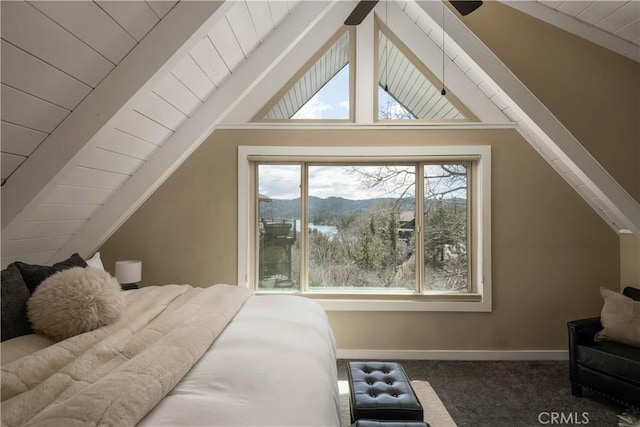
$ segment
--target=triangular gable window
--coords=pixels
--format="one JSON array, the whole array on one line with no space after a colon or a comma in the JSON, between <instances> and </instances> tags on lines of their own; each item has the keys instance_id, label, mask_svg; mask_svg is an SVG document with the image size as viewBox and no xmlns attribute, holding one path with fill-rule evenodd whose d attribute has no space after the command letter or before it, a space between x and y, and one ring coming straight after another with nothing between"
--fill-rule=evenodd
<instances>
[{"instance_id":1,"label":"triangular gable window","mask_svg":"<svg viewBox=\"0 0 640 427\"><path fill-rule=\"evenodd\" d=\"M378 119L416 119L412 112L401 104L396 98L383 88L379 83L378 88Z\"/></svg>"},{"instance_id":2,"label":"triangular gable window","mask_svg":"<svg viewBox=\"0 0 640 427\"><path fill-rule=\"evenodd\" d=\"M410 119L456 121L467 121L473 119L471 114L452 94L441 95L442 84L428 68L411 55L406 47L392 34L378 29L378 120L397 119Z\"/></svg>"},{"instance_id":3,"label":"triangular gable window","mask_svg":"<svg viewBox=\"0 0 640 427\"><path fill-rule=\"evenodd\" d=\"M293 79L286 87L286 91L275 102L268 104L272 107L262 116L262 120L315 119L347 120L351 118L351 94L350 86L351 76L349 64L351 54L350 31L347 30L333 38L319 57L315 58L302 70L306 70L302 76Z\"/></svg>"}]
</instances>

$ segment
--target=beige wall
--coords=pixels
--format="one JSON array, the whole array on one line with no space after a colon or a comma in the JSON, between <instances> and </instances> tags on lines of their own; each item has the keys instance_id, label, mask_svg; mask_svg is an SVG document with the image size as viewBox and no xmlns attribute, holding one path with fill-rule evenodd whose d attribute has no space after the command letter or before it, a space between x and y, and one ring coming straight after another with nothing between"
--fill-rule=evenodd
<instances>
[{"instance_id":1,"label":"beige wall","mask_svg":"<svg viewBox=\"0 0 640 427\"><path fill-rule=\"evenodd\" d=\"M620 276L621 290L626 286L632 286L640 288L640 237L628 234L620 235L620 254L621 272Z\"/></svg>"},{"instance_id":2,"label":"beige wall","mask_svg":"<svg viewBox=\"0 0 640 427\"><path fill-rule=\"evenodd\" d=\"M490 1L462 20L549 109L583 145L636 200L640 202L640 63L634 61L534 18L496 1Z\"/></svg>"},{"instance_id":3,"label":"beige wall","mask_svg":"<svg viewBox=\"0 0 640 427\"><path fill-rule=\"evenodd\" d=\"M566 321L598 314L601 306L598 290L601 285L617 289L619 281L619 244L617 236L563 180L534 151L515 131L228 131L215 132L113 236L100 250L108 268L116 259L133 257L144 260L143 284L190 283L196 285L236 282L237 242L237 145L399 145L488 144L492 146L492 241L494 311L490 313L451 313L333 312L329 315L341 349L404 349L408 350L455 349L562 349L566 347Z\"/></svg>"},{"instance_id":4,"label":"beige wall","mask_svg":"<svg viewBox=\"0 0 640 427\"><path fill-rule=\"evenodd\" d=\"M491 144L493 148L493 271L494 309L492 313L448 313L330 312L340 349L566 349L565 321L600 313L599 285L616 289L621 282L640 275L638 242L620 239L553 170L513 131L311 131L216 131L101 248L107 267L113 268L114 260L132 257L144 260L144 285L178 282L202 285L220 282L235 283L237 242L236 149L238 144L316 145L345 144ZM640 198L640 64L529 17L497 2L488 2L464 20L500 58L568 128L636 200Z\"/></svg>"},{"instance_id":5,"label":"beige wall","mask_svg":"<svg viewBox=\"0 0 640 427\"><path fill-rule=\"evenodd\" d=\"M576 137L583 145L607 170L630 195L640 202L640 63L634 61L534 18L496 1L490 1L462 20L514 73ZM628 236L621 236L621 287L630 284L640 285L640 242Z\"/></svg>"}]
</instances>

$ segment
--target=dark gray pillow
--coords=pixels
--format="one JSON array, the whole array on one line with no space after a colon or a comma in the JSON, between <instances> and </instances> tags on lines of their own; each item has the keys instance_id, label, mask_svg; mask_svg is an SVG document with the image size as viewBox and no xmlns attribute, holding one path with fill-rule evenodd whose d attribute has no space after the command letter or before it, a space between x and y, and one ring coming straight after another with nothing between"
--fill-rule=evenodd
<instances>
[{"instance_id":1,"label":"dark gray pillow","mask_svg":"<svg viewBox=\"0 0 640 427\"><path fill-rule=\"evenodd\" d=\"M30 293L18 269L14 264L10 264L6 269L1 271L1 341L28 334L33 333L27 314L26 304L30 297Z\"/></svg>"},{"instance_id":2,"label":"dark gray pillow","mask_svg":"<svg viewBox=\"0 0 640 427\"><path fill-rule=\"evenodd\" d=\"M640 289L629 286L626 286L623 291L623 295L624 295L631 298L636 301L640 301Z\"/></svg>"},{"instance_id":3,"label":"dark gray pillow","mask_svg":"<svg viewBox=\"0 0 640 427\"><path fill-rule=\"evenodd\" d=\"M85 261L78 253L75 253L67 259L50 266L39 265L23 263L18 261L14 263L20 272L29 291L32 294L40 283L50 276L60 271L74 267L87 267L87 263Z\"/></svg>"}]
</instances>

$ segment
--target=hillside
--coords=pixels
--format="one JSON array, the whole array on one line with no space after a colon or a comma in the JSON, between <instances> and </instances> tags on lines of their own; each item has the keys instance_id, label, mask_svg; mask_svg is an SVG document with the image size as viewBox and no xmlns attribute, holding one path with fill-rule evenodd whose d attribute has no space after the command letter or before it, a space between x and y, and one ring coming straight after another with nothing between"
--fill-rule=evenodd
<instances>
[{"instance_id":1,"label":"hillside","mask_svg":"<svg viewBox=\"0 0 640 427\"><path fill-rule=\"evenodd\" d=\"M309 221L316 224L332 223L332 218L348 216L357 216L365 213L373 208L381 205L397 203L400 200L392 198L380 198L356 200L339 197L320 198L312 196L309 199ZM300 198L294 199L273 199L267 202L260 202L260 217L266 219L289 219L300 218ZM415 198L406 198L401 201L401 211L413 210L415 202ZM429 206L434 201L427 201ZM455 198L447 201L452 202ZM464 203L463 199L458 201Z\"/></svg>"}]
</instances>

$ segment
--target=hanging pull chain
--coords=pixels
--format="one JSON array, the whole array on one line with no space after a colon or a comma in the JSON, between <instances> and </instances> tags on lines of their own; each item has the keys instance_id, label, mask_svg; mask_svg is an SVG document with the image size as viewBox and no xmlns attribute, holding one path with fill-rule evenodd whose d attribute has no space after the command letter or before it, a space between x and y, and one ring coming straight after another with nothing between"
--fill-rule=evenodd
<instances>
[{"instance_id":1,"label":"hanging pull chain","mask_svg":"<svg viewBox=\"0 0 640 427\"><path fill-rule=\"evenodd\" d=\"M442 33L443 37L442 46L442 85L443 85L441 93L442 96L445 96L447 92L446 93L445 84L445 35L445 9L444 0L441 0L442 4Z\"/></svg>"},{"instance_id":2,"label":"hanging pull chain","mask_svg":"<svg viewBox=\"0 0 640 427\"><path fill-rule=\"evenodd\" d=\"M388 48L388 38L385 34L385 66L384 70L385 78L385 83L384 88L385 92L388 92L388 59L389 55ZM388 6L387 0L385 0L385 25L388 25Z\"/></svg>"}]
</instances>

